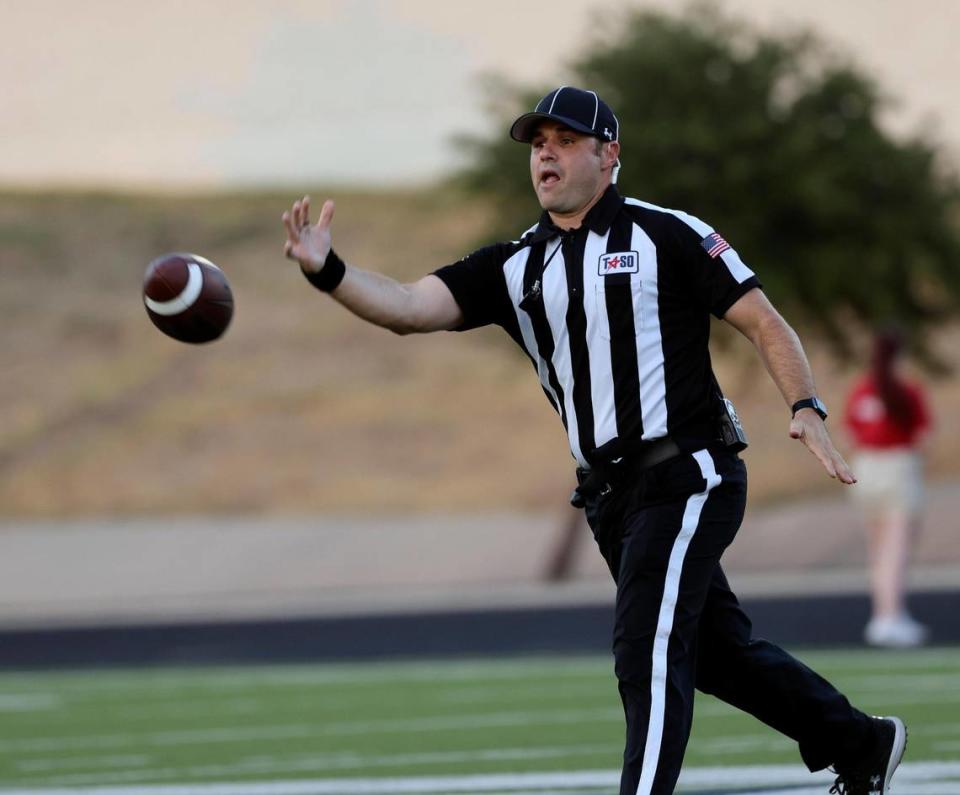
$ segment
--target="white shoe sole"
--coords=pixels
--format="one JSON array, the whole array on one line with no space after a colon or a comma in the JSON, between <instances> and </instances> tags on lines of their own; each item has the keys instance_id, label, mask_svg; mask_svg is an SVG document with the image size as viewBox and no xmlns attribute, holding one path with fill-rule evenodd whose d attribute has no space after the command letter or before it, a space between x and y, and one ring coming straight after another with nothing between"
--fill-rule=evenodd
<instances>
[{"instance_id":1,"label":"white shoe sole","mask_svg":"<svg viewBox=\"0 0 960 795\"><path fill-rule=\"evenodd\" d=\"M894 724L895 732L894 739L885 774L883 789L881 791L881 795L883 795L888 792L890 782L904 755L907 739L907 733L906 728L902 720L896 717L884 717L883 720L889 721Z\"/></svg>"}]
</instances>

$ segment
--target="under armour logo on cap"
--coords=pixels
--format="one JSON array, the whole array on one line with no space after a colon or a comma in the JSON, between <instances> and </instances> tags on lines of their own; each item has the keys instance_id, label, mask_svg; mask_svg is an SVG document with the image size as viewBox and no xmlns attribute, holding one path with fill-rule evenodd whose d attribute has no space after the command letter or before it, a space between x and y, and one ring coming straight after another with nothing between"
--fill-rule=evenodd
<instances>
[{"instance_id":1,"label":"under armour logo on cap","mask_svg":"<svg viewBox=\"0 0 960 795\"><path fill-rule=\"evenodd\" d=\"M520 116L513 124L510 131L512 139L528 144L532 139L540 122L544 120L556 121L574 130L609 141L618 140L619 122L609 106L598 97L596 92L568 86L563 86L550 92L537 105L534 111Z\"/></svg>"}]
</instances>

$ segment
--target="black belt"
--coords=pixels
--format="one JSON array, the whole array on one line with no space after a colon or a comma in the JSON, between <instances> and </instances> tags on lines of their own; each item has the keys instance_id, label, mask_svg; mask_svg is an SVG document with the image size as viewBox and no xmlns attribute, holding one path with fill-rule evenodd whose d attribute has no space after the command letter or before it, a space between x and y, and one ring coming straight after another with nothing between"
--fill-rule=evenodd
<instances>
[{"instance_id":1,"label":"black belt","mask_svg":"<svg viewBox=\"0 0 960 795\"><path fill-rule=\"evenodd\" d=\"M577 468L576 473L578 484L571 497L570 504L577 508L584 507L586 499L611 493L628 475L635 475L680 455L682 451L675 441L669 436L643 443L626 451L620 456L610 461L597 462L591 469Z\"/></svg>"}]
</instances>

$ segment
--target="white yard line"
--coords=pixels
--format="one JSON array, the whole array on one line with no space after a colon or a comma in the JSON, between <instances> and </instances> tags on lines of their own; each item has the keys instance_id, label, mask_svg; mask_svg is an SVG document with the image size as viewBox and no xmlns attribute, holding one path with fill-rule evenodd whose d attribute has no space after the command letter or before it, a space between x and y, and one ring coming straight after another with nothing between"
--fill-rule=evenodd
<instances>
[{"instance_id":1,"label":"white yard line","mask_svg":"<svg viewBox=\"0 0 960 795\"><path fill-rule=\"evenodd\" d=\"M435 731L471 731L479 727L490 728L542 725L576 725L617 721L623 715L618 707L581 710L546 710L503 712L484 714L430 716L415 718L380 719L332 722L328 723L241 727L219 727L199 729L54 738L22 738L0 741L0 753L114 748L145 744L154 747L258 741L273 741L322 736L344 736Z\"/></svg>"},{"instance_id":2,"label":"white yard line","mask_svg":"<svg viewBox=\"0 0 960 795\"><path fill-rule=\"evenodd\" d=\"M27 712L48 711L59 708L62 704L62 700L58 695L50 693L0 693L0 713L17 712Z\"/></svg>"},{"instance_id":3,"label":"white yard line","mask_svg":"<svg viewBox=\"0 0 960 795\"><path fill-rule=\"evenodd\" d=\"M574 657L563 659L535 657L506 661L464 660L460 661L371 663L353 666L341 665L304 665L252 667L239 670L231 668L212 668L199 672L193 669L167 670L145 676L139 672L114 671L105 677L97 671L63 676L55 673L48 676L51 684L57 691L87 693L142 689L146 680L152 691L187 687L200 691L205 689L221 691L255 685L259 687L341 686L354 684L361 685L384 682L461 682L516 679L543 681L544 665L548 666L551 677L574 678L612 675L612 661L598 657ZM0 692L8 691L21 684L36 686L37 677L12 674L0 677Z\"/></svg>"},{"instance_id":4,"label":"white yard line","mask_svg":"<svg viewBox=\"0 0 960 795\"><path fill-rule=\"evenodd\" d=\"M880 651L873 649L864 649L849 651L800 651L797 656L805 663L817 669L829 667L832 672L851 670L857 672L870 669L887 671L894 668L899 671L910 670L922 671L932 668L945 668L954 669L957 661L957 650L951 647L933 648L898 651Z\"/></svg>"},{"instance_id":5,"label":"white yard line","mask_svg":"<svg viewBox=\"0 0 960 795\"><path fill-rule=\"evenodd\" d=\"M97 770L99 775L105 770L112 768L136 768L142 771L150 762L152 758L139 754L130 755L63 757L18 760L13 764L19 772L28 773L43 773L59 770L75 770L90 769Z\"/></svg>"},{"instance_id":6,"label":"white yard line","mask_svg":"<svg viewBox=\"0 0 960 795\"><path fill-rule=\"evenodd\" d=\"M561 773L530 773L392 778L334 779L170 785L142 785L113 787L0 789L1 795L427 795L454 794L493 795L551 793L572 795L590 790L617 788L620 773L612 770L590 770ZM799 765L688 768L681 776L680 792L715 791L720 788L735 792L748 787L751 795L822 795L824 785L833 779L827 771L811 775ZM911 795L955 795L960 789L960 762L943 763L917 762L902 764L893 783L901 792L909 785Z\"/></svg>"},{"instance_id":7,"label":"white yard line","mask_svg":"<svg viewBox=\"0 0 960 795\"><path fill-rule=\"evenodd\" d=\"M295 756L274 756L263 754L245 757L233 763L155 768L142 767L136 770L68 774L49 776L44 781L50 785L63 786L118 785L148 780L156 782L164 781L226 779L254 776L305 774L334 774L349 770L371 771L375 768L501 762L538 759L543 760L584 756L591 757L608 750L608 746L594 745L575 745L532 748L510 748L372 755L348 751L323 754L302 754Z\"/></svg>"},{"instance_id":8,"label":"white yard line","mask_svg":"<svg viewBox=\"0 0 960 795\"><path fill-rule=\"evenodd\" d=\"M524 680L511 684L460 686L438 694L434 697L439 703L461 704L494 702L498 700L515 701L518 697L528 701L539 699L554 703L560 690L567 696L575 694L594 701L607 697L616 698L616 684L612 674L608 677L594 677L574 682L566 681L559 684L553 681L536 684Z\"/></svg>"},{"instance_id":9,"label":"white yard line","mask_svg":"<svg viewBox=\"0 0 960 795\"><path fill-rule=\"evenodd\" d=\"M960 673L926 672L915 672L917 673L875 674L859 677L856 682L858 692L878 691L887 694L891 689L907 688L913 690L931 690L941 692L960 689Z\"/></svg>"},{"instance_id":10,"label":"white yard line","mask_svg":"<svg viewBox=\"0 0 960 795\"><path fill-rule=\"evenodd\" d=\"M883 714L896 713L895 708L906 705L931 705L952 704L960 702L960 692L944 692L939 694L935 692L921 693L912 693L908 691L891 692L881 694L869 695L870 700L879 708L883 708ZM867 700L867 695L857 692L856 697L856 702L863 702Z\"/></svg>"}]
</instances>

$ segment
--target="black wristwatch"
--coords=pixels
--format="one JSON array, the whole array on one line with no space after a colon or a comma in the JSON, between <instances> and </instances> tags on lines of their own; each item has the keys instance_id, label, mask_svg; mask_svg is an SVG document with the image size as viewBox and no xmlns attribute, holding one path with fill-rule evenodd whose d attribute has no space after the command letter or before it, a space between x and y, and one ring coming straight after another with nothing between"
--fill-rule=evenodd
<instances>
[{"instance_id":1,"label":"black wristwatch","mask_svg":"<svg viewBox=\"0 0 960 795\"><path fill-rule=\"evenodd\" d=\"M792 405L791 410L794 416L798 410L805 408L811 408L825 421L828 415L825 404L817 397L813 397L799 400Z\"/></svg>"}]
</instances>

